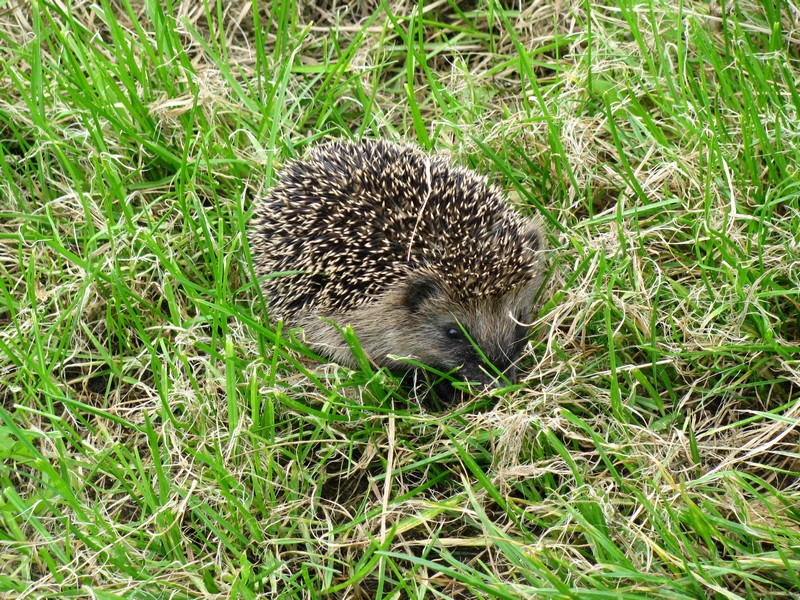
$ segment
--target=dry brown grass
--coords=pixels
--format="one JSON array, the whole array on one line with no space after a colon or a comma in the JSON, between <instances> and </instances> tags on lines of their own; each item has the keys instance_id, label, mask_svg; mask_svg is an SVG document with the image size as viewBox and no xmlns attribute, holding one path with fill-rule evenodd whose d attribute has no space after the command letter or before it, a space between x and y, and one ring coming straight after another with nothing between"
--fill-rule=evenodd
<instances>
[{"instance_id":1,"label":"dry brown grass","mask_svg":"<svg viewBox=\"0 0 800 600\"><path fill-rule=\"evenodd\" d=\"M796 597L800 590L798 490L800 224L797 6L736 3L725 7L694 2L606 6L573 2L384 4L358 1L261 5L256 19L250 2L177 3L170 14L144 2L15 4L0 10L0 45L7 57L0 69L0 228L0 590L11 597L96 596L336 598L609 597ZM252 276L244 232L253 198L270 184L276 167L321 138L346 134L416 140L492 176L524 211L537 214L550 230L552 268L519 388L439 412L405 392L389 374L347 371L314 361L300 345L269 327Z\"/></svg>"}]
</instances>

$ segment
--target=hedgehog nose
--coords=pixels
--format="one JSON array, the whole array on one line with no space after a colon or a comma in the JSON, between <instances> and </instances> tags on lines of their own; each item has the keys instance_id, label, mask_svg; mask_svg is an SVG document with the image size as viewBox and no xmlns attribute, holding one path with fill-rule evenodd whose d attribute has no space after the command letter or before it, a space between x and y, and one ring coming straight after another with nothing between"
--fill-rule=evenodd
<instances>
[{"instance_id":1,"label":"hedgehog nose","mask_svg":"<svg viewBox=\"0 0 800 600\"><path fill-rule=\"evenodd\" d=\"M516 383L517 375L517 370L515 366L511 365L502 371L502 376L496 376L493 380L493 386L495 389L499 389L507 387Z\"/></svg>"},{"instance_id":2,"label":"hedgehog nose","mask_svg":"<svg viewBox=\"0 0 800 600\"><path fill-rule=\"evenodd\" d=\"M484 381L484 385L490 389L501 389L515 384L517 379L517 370L515 365L510 365L501 370L495 363L495 369L485 369L484 372L487 377Z\"/></svg>"},{"instance_id":3,"label":"hedgehog nose","mask_svg":"<svg viewBox=\"0 0 800 600\"><path fill-rule=\"evenodd\" d=\"M516 384L517 378L517 370L515 365L511 365L508 369L505 370L504 375L510 385Z\"/></svg>"}]
</instances>

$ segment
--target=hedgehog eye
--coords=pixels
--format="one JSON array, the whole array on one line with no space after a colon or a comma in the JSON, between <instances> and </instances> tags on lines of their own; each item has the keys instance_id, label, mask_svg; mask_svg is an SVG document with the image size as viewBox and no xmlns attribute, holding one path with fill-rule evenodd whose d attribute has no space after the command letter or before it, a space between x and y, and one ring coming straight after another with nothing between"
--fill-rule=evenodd
<instances>
[{"instance_id":1,"label":"hedgehog eye","mask_svg":"<svg viewBox=\"0 0 800 600\"><path fill-rule=\"evenodd\" d=\"M452 324L445 327L446 334L451 340L458 341L464 341L464 336L460 328L456 324Z\"/></svg>"}]
</instances>

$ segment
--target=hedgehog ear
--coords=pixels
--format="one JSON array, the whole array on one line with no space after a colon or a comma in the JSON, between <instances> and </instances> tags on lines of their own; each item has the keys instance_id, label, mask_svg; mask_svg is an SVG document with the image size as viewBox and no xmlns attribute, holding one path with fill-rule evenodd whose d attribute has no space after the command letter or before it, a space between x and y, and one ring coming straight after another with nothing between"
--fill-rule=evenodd
<instances>
[{"instance_id":1,"label":"hedgehog ear","mask_svg":"<svg viewBox=\"0 0 800 600\"><path fill-rule=\"evenodd\" d=\"M527 248L534 252L540 251L542 247L541 230L537 222L533 219L527 219L521 228L520 232L523 242Z\"/></svg>"},{"instance_id":2,"label":"hedgehog ear","mask_svg":"<svg viewBox=\"0 0 800 600\"><path fill-rule=\"evenodd\" d=\"M418 276L413 276L406 282L405 295L405 303L411 313L418 313L423 302L442 293L442 289L440 284L434 277L427 275L420 275Z\"/></svg>"}]
</instances>

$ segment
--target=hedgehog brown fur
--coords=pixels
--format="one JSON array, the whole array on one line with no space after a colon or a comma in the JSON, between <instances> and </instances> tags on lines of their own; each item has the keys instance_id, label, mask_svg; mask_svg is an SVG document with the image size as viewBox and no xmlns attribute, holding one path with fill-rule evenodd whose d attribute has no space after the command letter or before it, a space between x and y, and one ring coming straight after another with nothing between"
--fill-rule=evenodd
<instances>
[{"instance_id":1,"label":"hedgehog brown fur","mask_svg":"<svg viewBox=\"0 0 800 600\"><path fill-rule=\"evenodd\" d=\"M443 156L427 154L415 147L378 140L357 142L336 141L315 147L304 159L288 164L270 195L259 203L249 238L256 269L273 318L282 318L289 327L302 327L311 346L338 363L355 367L355 361L340 332L330 324L351 325L364 351L376 364L408 372L408 364L388 356L409 357L444 372L456 371L461 379L491 384L496 374L480 354L513 380L514 365L528 336L534 298L542 281L542 235L535 223L512 210L500 191L474 172L450 164Z\"/></svg>"}]
</instances>

